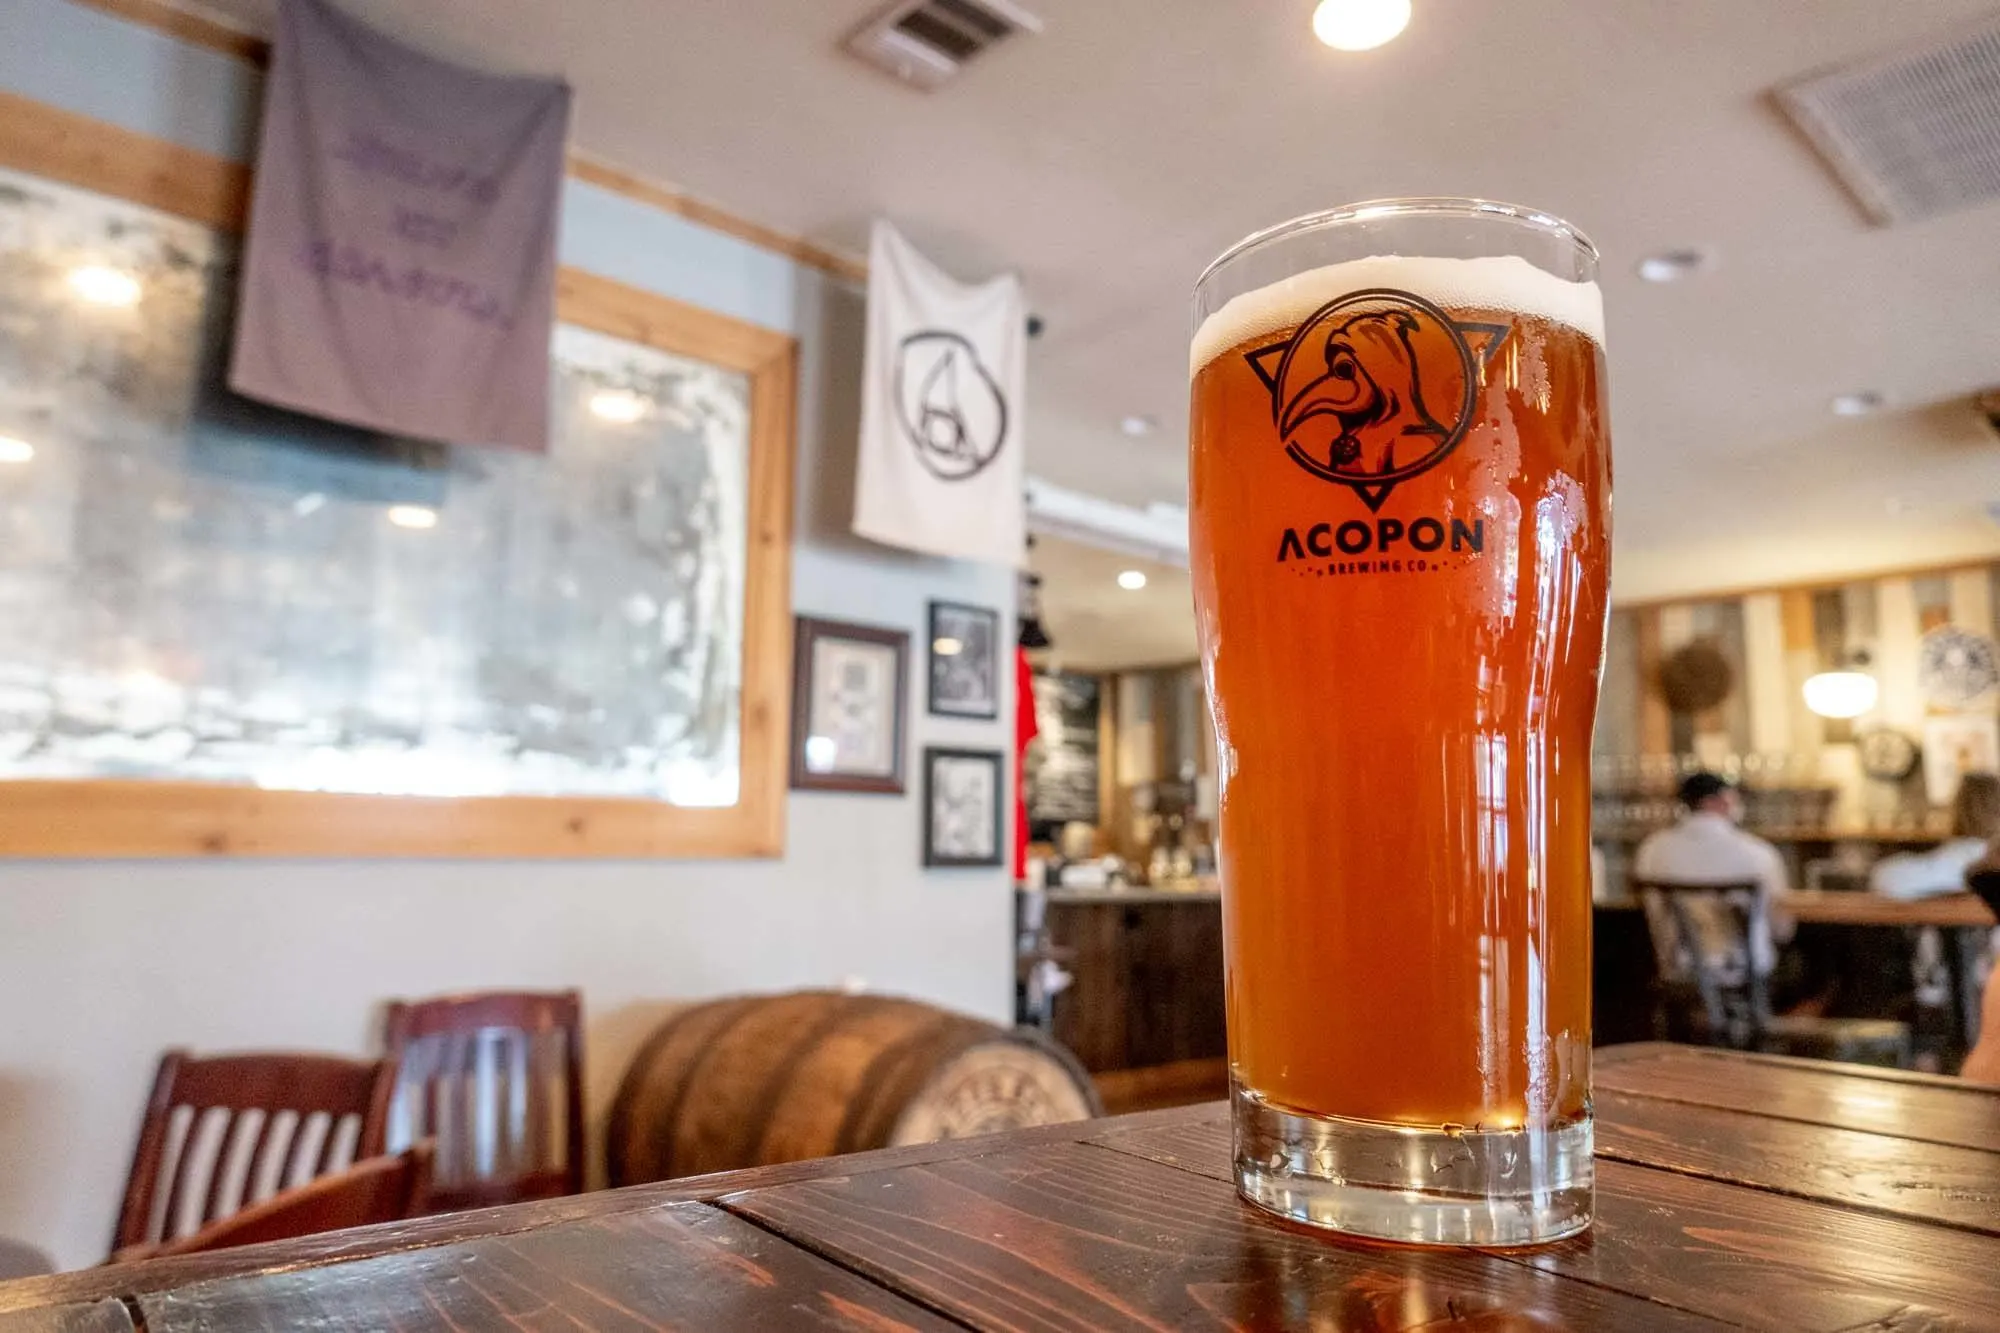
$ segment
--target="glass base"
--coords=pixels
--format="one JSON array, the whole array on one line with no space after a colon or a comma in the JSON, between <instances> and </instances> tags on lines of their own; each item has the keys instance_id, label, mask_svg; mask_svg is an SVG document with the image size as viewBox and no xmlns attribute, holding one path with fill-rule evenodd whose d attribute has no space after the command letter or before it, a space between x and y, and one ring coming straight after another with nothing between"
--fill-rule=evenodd
<instances>
[{"instance_id":1,"label":"glass base","mask_svg":"<svg viewBox=\"0 0 2000 1333\"><path fill-rule=\"evenodd\" d=\"M1577 1234L1590 1226L1593 1203L1593 1126L1589 1114L1556 1127L1502 1131L1422 1129L1377 1122L1307 1114L1278 1107L1232 1081L1235 1174L1240 1193L1250 1202L1289 1220L1371 1238L1417 1244L1492 1247L1537 1245Z\"/></svg>"}]
</instances>

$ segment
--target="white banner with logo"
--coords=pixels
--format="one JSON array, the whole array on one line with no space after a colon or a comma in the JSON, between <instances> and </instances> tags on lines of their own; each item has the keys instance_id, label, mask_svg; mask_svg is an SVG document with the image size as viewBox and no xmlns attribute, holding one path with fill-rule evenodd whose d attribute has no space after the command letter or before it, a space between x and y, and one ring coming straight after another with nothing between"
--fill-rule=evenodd
<instances>
[{"instance_id":1,"label":"white banner with logo","mask_svg":"<svg viewBox=\"0 0 2000 1333\"><path fill-rule=\"evenodd\" d=\"M885 222L876 222L872 235L856 505L854 531L870 540L923 552L1018 567L1024 562L1024 524L1022 420L1027 312L1020 282L1011 275L970 287L941 272Z\"/></svg>"}]
</instances>

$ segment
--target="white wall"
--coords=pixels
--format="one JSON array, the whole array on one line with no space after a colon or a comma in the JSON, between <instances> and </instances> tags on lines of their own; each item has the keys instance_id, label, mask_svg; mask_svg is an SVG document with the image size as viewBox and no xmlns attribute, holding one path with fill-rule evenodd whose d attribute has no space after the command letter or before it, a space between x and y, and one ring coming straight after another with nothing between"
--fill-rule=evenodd
<instances>
[{"instance_id":1,"label":"white wall","mask_svg":"<svg viewBox=\"0 0 2000 1333\"><path fill-rule=\"evenodd\" d=\"M1005 1021L1012 1008L1011 893L1003 871L922 871L916 799L792 793L785 858L761 862L0 862L0 1233L45 1247L66 1267L103 1258L152 1068L163 1047L371 1050L374 1009L386 998L468 988L582 986L586 996L593 1119L662 1002L743 990L838 984L851 978ZM797 611L903 627L913 632L910 776L926 743L1007 748L1011 722L968 723L925 717L918 668L926 599L943 596L998 607L1011 624L1015 586L1008 571L899 555L846 537L863 322L860 295L780 257L573 181L565 198L564 261L796 335L800 340L798 523L793 575ZM214 153L241 154L256 78L242 65L59 0L5 0L14 41L0 44L0 87Z\"/></svg>"}]
</instances>

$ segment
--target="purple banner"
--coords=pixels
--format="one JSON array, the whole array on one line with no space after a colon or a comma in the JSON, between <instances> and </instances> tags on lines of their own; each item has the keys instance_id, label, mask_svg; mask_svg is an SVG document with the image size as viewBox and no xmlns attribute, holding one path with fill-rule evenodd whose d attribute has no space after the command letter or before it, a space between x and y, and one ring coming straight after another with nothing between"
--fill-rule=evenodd
<instances>
[{"instance_id":1,"label":"purple banner","mask_svg":"<svg viewBox=\"0 0 2000 1333\"><path fill-rule=\"evenodd\" d=\"M453 443L545 451L556 243L570 92L561 81L492 75L449 64L394 41L321 0L279 0L230 375L234 390L297 410L400 434Z\"/></svg>"}]
</instances>

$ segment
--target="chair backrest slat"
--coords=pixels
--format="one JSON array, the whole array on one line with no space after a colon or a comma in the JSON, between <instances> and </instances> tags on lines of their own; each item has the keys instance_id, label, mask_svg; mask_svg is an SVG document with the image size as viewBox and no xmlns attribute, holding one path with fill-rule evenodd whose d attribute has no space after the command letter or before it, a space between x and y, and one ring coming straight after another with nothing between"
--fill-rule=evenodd
<instances>
[{"instance_id":1,"label":"chair backrest slat","mask_svg":"<svg viewBox=\"0 0 2000 1333\"><path fill-rule=\"evenodd\" d=\"M578 1192L583 1186L581 1035L581 1001L578 993L483 993L391 1005L387 1022L387 1046L398 1065L397 1140L433 1137L438 1148L433 1198L439 1208L480 1206Z\"/></svg>"},{"instance_id":2,"label":"chair backrest slat","mask_svg":"<svg viewBox=\"0 0 2000 1333\"><path fill-rule=\"evenodd\" d=\"M1736 1046L1750 1048L1763 1035L1771 1018L1766 979L1757 969L1751 939L1761 885L1753 881L1689 882L1646 879L1634 881L1634 890L1647 905L1648 926L1658 935L1663 914L1672 938L1654 940L1664 974L1672 960L1684 960L1692 985L1699 996L1710 1033Z\"/></svg>"},{"instance_id":3,"label":"chair backrest slat","mask_svg":"<svg viewBox=\"0 0 2000 1333\"><path fill-rule=\"evenodd\" d=\"M312 1054L271 1053L195 1058L180 1050L163 1055L145 1113L113 1245L114 1251L174 1239L210 1225L254 1203L267 1186L275 1190L316 1177L341 1162L334 1150L337 1126L348 1124L349 1160L381 1154L393 1074L391 1063ZM324 1142L311 1143L307 1131L314 1118L328 1123Z\"/></svg>"},{"instance_id":4,"label":"chair backrest slat","mask_svg":"<svg viewBox=\"0 0 2000 1333\"><path fill-rule=\"evenodd\" d=\"M233 1246L288 1239L420 1216L427 1209L432 1167L432 1147L426 1140L400 1153L369 1158L242 1208L189 1235L170 1240L144 1251L147 1258L203 1252Z\"/></svg>"}]
</instances>

